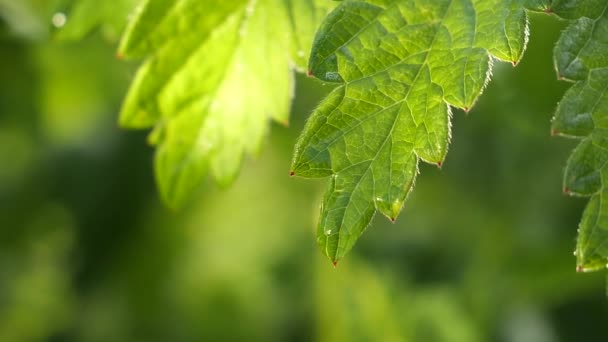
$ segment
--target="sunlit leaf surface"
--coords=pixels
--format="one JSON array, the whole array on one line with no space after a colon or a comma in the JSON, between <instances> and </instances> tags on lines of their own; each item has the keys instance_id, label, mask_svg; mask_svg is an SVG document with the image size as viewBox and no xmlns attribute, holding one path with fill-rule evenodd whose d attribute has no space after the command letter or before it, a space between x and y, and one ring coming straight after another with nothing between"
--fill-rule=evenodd
<instances>
[{"instance_id":1,"label":"sunlit leaf surface","mask_svg":"<svg viewBox=\"0 0 608 342\"><path fill-rule=\"evenodd\" d=\"M156 175L162 196L171 207L180 207L209 171L221 186L230 184L237 175L244 155L256 153L259 149L271 120L287 125L294 84L292 70L305 64L305 51L309 50L315 28L332 4L326 1L238 0L231 1L215 0L148 0L138 10L125 35L120 50L120 55L130 58L148 57L137 73L123 107L120 120L121 126L129 128L155 128L150 141L158 147L156 158Z\"/></svg>"},{"instance_id":2,"label":"sunlit leaf surface","mask_svg":"<svg viewBox=\"0 0 608 342\"><path fill-rule=\"evenodd\" d=\"M317 242L334 264L350 250L378 210L394 222L399 214L416 178L419 161L441 165L445 159L450 138L450 119L452 106L468 111L475 103L491 76L493 61L500 60L517 64L523 54L527 40L527 18L521 1L490 0L374 0L356 1L345 1L327 17L317 34L310 61L310 73L320 79L341 84L313 113L297 145L292 167L293 174L304 177L331 177L323 202L317 235Z\"/></svg>"}]
</instances>

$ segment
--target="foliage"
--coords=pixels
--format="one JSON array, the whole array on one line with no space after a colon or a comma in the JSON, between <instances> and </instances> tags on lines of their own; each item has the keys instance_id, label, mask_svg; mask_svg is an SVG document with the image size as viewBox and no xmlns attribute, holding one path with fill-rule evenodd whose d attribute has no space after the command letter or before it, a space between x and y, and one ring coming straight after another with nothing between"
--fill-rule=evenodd
<instances>
[{"instance_id":1,"label":"foliage","mask_svg":"<svg viewBox=\"0 0 608 342\"><path fill-rule=\"evenodd\" d=\"M608 1L579 1L578 6L564 9L558 8L553 9L554 13L565 18L576 19L564 32L555 49L555 63L559 79L575 82L574 86L566 93L557 110L552 126L554 134L583 139L568 161L564 179L564 191L571 195L592 197L583 214L576 247L577 267L578 271L593 271L606 268L608 260L608 205L605 199L608 194L608 189L604 186L608 180L608 171L606 167L608 160L608 73Z\"/></svg>"},{"instance_id":2,"label":"foliage","mask_svg":"<svg viewBox=\"0 0 608 342\"><path fill-rule=\"evenodd\" d=\"M518 64L526 47L528 30L525 9L549 13L575 21L562 36L555 49L555 62L560 79L577 82L560 104L553 123L553 134L585 138L568 162L563 190L572 195L593 197L583 216L577 247L578 269L584 271L603 269L608 253L604 243L608 239L602 214L602 170L608 155L604 150L604 129L600 125L605 110L607 77L606 5L602 0L566 1L562 0L460 1L349 0L343 2L321 25L311 53L308 74L327 82L340 84L314 112L296 146L291 175L306 177L332 177L323 202L317 233L317 242L334 264L350 250L378 210L394 222L414 184L421 161L442 166L450 141L452 107L469 111L489 81L495 59ZM130 128L155 128L149 140L159 146L156 156L156 176L163 198L171 207L181 207L209 169L220 185L228 185L235 179L245 153L257 154L270 119L287 124L292 85L291 68L303 70L313 33L330 6L325 0L283 1L274 0L217 2L147 0L140 3L118 49L123 58L147 58L133 82L121 113L121 125ZM92 0L65 0L61 6L68 9L69 20L56 36L63 39L81 39L98 25L111 32L119 31L136 0L124 0L99 6ZM234 93L245 95L235 102Z\"/></svg>"},{"instance_id":3,"label":"foliage","mask_svg":"<svg viewBox=\"0 0 608 342\"><path fill-rule=\"evenodd\" d=\"M324 22L317 34L310 61L312 74L326 81L343 83L313 113L297 145L292 168L294 174L306 177L332 176L322 206L317 241L328 257L335 263L349 251L372 220L377 210L395 222L415 181L419 160L441 166L447 153L450 136L451 107L470 110L490 78L494 59L506 60L516 65L522 56L527 42L527 21L524 9L518 1L489 0L481 1L425 1L379 0L375 1L345 1Z\"/></svg>"},{"instance_id":4,"label":"foliage","mask_svg":"<svg viewBox=\"0 0 608 342\"><path fill-rule=\"evenodd\" d=\"M443 166L451 133L451 109L470 110L490 79L494 60L505 60L517 65L526 47L528 30L525 9L550 13L575 22L565 31L555 49L555 62L560 79L578 82L561 102L552 125L554 134L585 138L570 159L566 172L564 190L571 195L593 196L583 218L577 246L578 270L603 269L608 253L603 245L608 236L602 218L602 168L608 156L604 151L601 118L605 110L606 82L606 3L601 0L456 1L352 0L343 2L321 25L311 53L309 74L327 82L340 84L314 112L299 140L292 164L292 175L307 177L332 177L323 202L316 240L334 264L346 254L369 224L377 210L395 222L416 179L420 161ZM148 0L141 2L120 46L119 56L127 58L147 58L133 82L121 113L121 125L130 128L155 128L150 141L159 146L156 156L156 177L164 199L172 207L181 207L209 169L220 185L229 185L237 175L244 153L257 153L266 131L268 118L286 124L293 82L290 75L292 67L303 70L313 33L331 4L321 0L281 2L277 0L214 2ZM136 0L125 0L99 7L93 0L65 0L70 19L57 36L64 39L80 39L97 26L119 29ZM234 93L247 94L234 102ZM218 52L209 58L208 50Z\"/></svg>"},{"instance_id":5,"label":"foliage","mask_svg":"<svg viewBox=\"0 0 608 342\"><path fill-rule=\"evenodd\" d=\"M150 0L144 2L124 35L119 54L128 58L148 57L139 70L125 101L120 120L121 126L129 128L155 128L150 141L159 147L156 156L156 175L162 196L171 207L180 207L201 181L208 169L221 186L230 184L236 176L245 153L257 154L267 129L269 119L287 125L293 86L292 68L303 65L305 51L309 49L316 23L324 14L328 5L318 5L321 1L244 0L230 1L216 0L206 1L192 0L178 1Z\"/></svg>"},{"instance_id":6,"label":"foliage","mask_svg":"<svg viewBox=\"0 0 608 342\"><path fill-rule=\"evenodd\" d=\"M544 15L529 14L533 33L526 55L515 72L509 63L495 63L494 78L469 115L454 115L450 154L442 170L420 162L421 176L398 222L375 221L378 232L366 236L336 270L328 266L310 237L322 181L294 181L286 177L294 143L307 115L331 88L301 75L296 76L297 88L289 128L277 127L271 130L259 161L243 163L243 171L231 189L221 190L209 185L179 212L167 210L153 190L154 176L149 164L154 152L142 143L145 133L118 130L115 121L137 65L115 59L115 50L101 34L92 32L80 41L61 41L23 34L12 26L17 20L0 20L0 221L0 340L9 342L42 341L423 341L581 341L602 341L608 336L603 274L574 274L570 252L583 200L571 200L560 193L560 164L572 149L572 141L549 137L547 126L552 110L569 84L555 81L550 53L565 23ZM36 26L49 29L54 12L37 11L53 0L4 1L35 10ZM70 26L70 9L61 7Z\"/></svg>"},{"instance_id":7,"label":"foliage","mask_svg":"<svg viewBox=\"0 0 608 342\"><path fill-rule=\"evenodd\" d=\"M556 47L555 57L559 78L578 82L566 95L553 122L554 132L574 136L588 136L570 159L565 178L565 192L578 195L594 195L584 215L577 245L578 270L603 269L608 257L608 230L602 205L602 170L608 158L604 128L601 123L608 109L608 18L606 1L593 0L571 1L448 1L354 0L345 2L326 19L319 31L311 55L310 66L312 74L323 80L342 83L314 112L297 145L292 168L294 174L306 177L332 177L323 202L317 233L317 243L334 264L350 250L378 210L394 222L414 184L420 160L441 166L445 158L450 135L451 107L469 111L490 78L493 60L507 60L517 65L527 44L527 21L524 8L557 14L563 18L578 19L564 33Z\"/></svg>"}]
</instances>

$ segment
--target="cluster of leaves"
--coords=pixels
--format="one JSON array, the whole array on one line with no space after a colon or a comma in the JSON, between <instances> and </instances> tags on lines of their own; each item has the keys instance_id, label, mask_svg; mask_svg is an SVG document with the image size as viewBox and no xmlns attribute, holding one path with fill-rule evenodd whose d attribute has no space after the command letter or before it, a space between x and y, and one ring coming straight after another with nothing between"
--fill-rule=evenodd
<instances>
[{"instance_id":1,"label":"cluster of leaves","mask_svg":"<svg viewBox=\"0 0 608 342\"><path fill-rule=\"evenodd\" d=\"M608 2L601 0L344 0L323 20L334 5L325 0L238 0L234 1L146 0L139 2L120 45L119 57L145 59L130 88L119 121L124 128L154 128L149 140L157 146L156 172L162 198L172 207L181 206L209 171L221 186L230 184L237 174L244 155L257 153L271 119L287 125L293 83L292 70L304 71L309 49L308 74L339 86L314 111L297 144L292 165L292 175L311 178L330 177L319 220L317 242L335 264L351 249L378 211L394 222L415 182L420 161L441 166L448 150L452 107L468 112L491 78L494 61L505 61L517 65L525 51L528 35L527 11L546 12L572 21L555 48L555 63L560 79L576 82L559 105L553 124L553 133L583 139L568 162L565 178L565 193L592 198L583 216L576 251L579 271L590 271L605 267L608 256L608 223L604 183L608 176L604 168L608 159L608 128L603 123L608 107ZM84 20L94 1L76 0L72 3L74 18L63 35L80 37L102 22L108 6L92 20ZM137 0L121 0L119 8L131 8Z\"/></svg>"},{"instance_id":2,"label":"cluster of leaves","mask_svg":"<svg viewBox=\"0 0 608 342\"><path fill-rule=\"evenodd\" d=\"M565 1L442 0L432 1L377 0L346 1L327 18L320 29L310 59L311 73L322 80L341 84L314 112L297 145L292 167L294 174L306 177L332 177L322 205L317 234L317 242L334 264L350 250L378 210L394 222L415 182L420 161L441 165L446 155L450 134L451 107L469 110L489 80L494 59L518 63L526 47L528 30L525 9L554 13L562 18L575 20L556 45L555 58L560 79L578 81L560 105L553 124L555 133L585 138L569 161L565 179L567 193L593 196L582 220L577 248L578 270L594 270L605 267L608 256L608 209L602 200L604 167L608 158L607 132L601 123L608 111L608 2L595 0Z\"/></svg>"},{"instance_id":3,"label":"cluster of leaves","mask_svg":"<svg viewBox=\"0 0 608 342\"><path fill-rule=\"evenodd\" d=\"M304 70L306 52L310 48L315 28L330 8L330 3L322 0L237 0L233 1L213 0L147 0L140 5L123 38L118 55L127 58L147 58L139 70L128 93L120 118L120 125L126 128L155 128L149 140L158 147L156 158L156 174L162 197L172 207L180 207L198 185L209 170L220 185L229 185L236 176L245 153L256 154L271 120L287 125L294 83L292 69Z\"/></svg>"},{"instance_id":4,"label":"cluster of leaves","mask_svg":"<svg viewBox=\"0 0 608 342\"><path fill-rule=\"evenodd\" d=\"M606 167L608 158L608 2L601 0L589 0L587 1L560 1L559 6L546 8L562 18L575 20L564 32L555 49L555 65L560 79L575 82L559 105L552 124L553 133L582 140L568 161L564 179L564 192L577 196L592 196L583 214L576 247L577 271L593 271L605 268L608 261L608 203L606 203L608 174Z\"/></svg>"}]
</instances>

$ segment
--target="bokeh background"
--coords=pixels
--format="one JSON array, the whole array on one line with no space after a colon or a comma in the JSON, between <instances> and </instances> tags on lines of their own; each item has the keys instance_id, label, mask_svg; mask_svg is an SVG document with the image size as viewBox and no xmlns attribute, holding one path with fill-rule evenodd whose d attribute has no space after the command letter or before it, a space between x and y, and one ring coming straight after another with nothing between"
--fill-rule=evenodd
<instances>
[{"instance_id":1,"label":"bokeh background","mask_svg":"<svg viewBox=\"0 0 608 342\"><path fill-rule=\"evenodd\" d=\"M52 26L62 23L55 2L42 0L0 0L0 265L0 341L380 341L453 342L498 341L511 342L608 341L608 308L604 273L576 274L573 252L577 225L586 200L565 197L560 190L563 166L576 141L550 137L549 123L554 107L569 84L557 82L552 61L552 47L565 23L549 16L531 15L531 42L523 62L515 69L509 64L497 64L492 83L471 113L454 112L452 145L443 170L424 164L416 187L396 225L378 216L350 255L335 270L316 248L314 235L317 212L325 182L288 178L292 147L309 113L331 88L316 81L299 76L290 127L273 126L260 157L248 159L236 184L224 191L208 181L187 208L173 213L159 202L152 171L153 149L145 144L146 132L122 131L117 126L117 113L137 65L116 60L115 52L122 19L96 29L62 36ZM101 13L109 17L121 19L120 13Z\"/></svg>"}]
</instances>

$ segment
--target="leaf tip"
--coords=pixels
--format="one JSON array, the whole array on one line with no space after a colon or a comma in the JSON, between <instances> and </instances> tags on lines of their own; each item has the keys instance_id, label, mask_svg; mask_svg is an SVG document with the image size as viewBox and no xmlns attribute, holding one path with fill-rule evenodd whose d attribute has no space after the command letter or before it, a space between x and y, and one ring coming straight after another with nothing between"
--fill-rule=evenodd
<instances>
[{"instance_id":1,"label":"leaf tip","mask_svg":"<svg viewBox=\"0 0 608 342\"><path fill-rule=\"evenodd\" d=\"M314 75L313 76L313 72L312 70L308 70L306 74L308 78L309 77L313 77Z\"/></svg>"},{"instance_id":2,"label":"leaf tip","mask_svg":"<svg viewBox=\"0 0 608 342\"><path fill-rule=\"evenodd\" d=\"M338 260L334 260L333 262L332 260L333 267L336 268L337 268L338 264Z\"/></svg>"},{"instance_id":3,"label":"leaf tip","mask_svg":"<svg viewBox=\"0 0 608 342\"><path fill-rule=\"evenodd\" d=\"M291 170L293 171L290 171L289 176L291 177L295 176L295 171Z\"/></svg>"},{"instance_id":4,"label":"leaf tip","mask_svg":"<svg viewBox=\"0 0 608 342\"><path fill-rule=\"evenodd\" d=\"M442 169L443 165L443 161L440 161L436 163L436 166L440 169Z\"/></svg>"},{"instance_id":5,"label":"leaf tip","mask_svg":"<svg viewBox=\"0 0 608 342\"><path fill-rule=\"evenodd\" d=\"M552 130L551 128L551 136L555 136L559 135L559 131L557 129L553 128Z\"/></svg>"},{"instance_id":6,"label":"leaf tip","mask_svg":"<svg viewBox=\"0 0 608 342\"><path fill-rule=\"evenodd\" d=\"M578 265L576 268L576 272L581 273L585 272L585 270L583 266L582 265Z\"/></svg>"},{"instance_id":7,"label":"leaf tip","mask_svg":"<svg viewBox=\"0 0 608 342\"><path fill-rule=\"evenodd\" d=\"M393 217L388 218L390 219L391 223L394 223L392 224L396 223L396 219L397 218Z\"/></svg>"},{"instance_id":8,"label":"leaf tip","mask_svg":"<svg viewBox=\"0 0 608 342\"><path fill-rule=\"evenodd\" d=\"M564 194L569 195L571 195L571 190L567 187L566 186L563 190Z\"/></svg>"}]
</instances>

